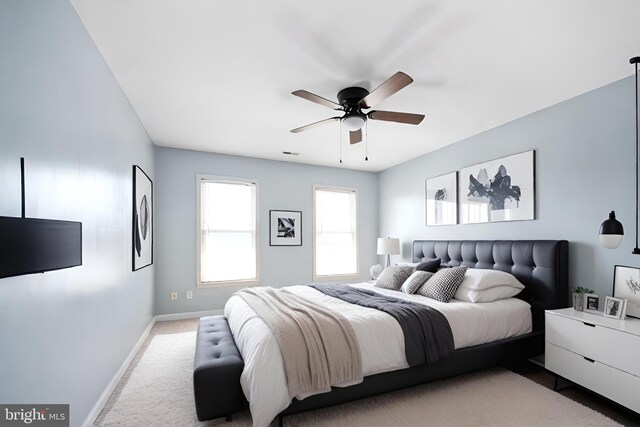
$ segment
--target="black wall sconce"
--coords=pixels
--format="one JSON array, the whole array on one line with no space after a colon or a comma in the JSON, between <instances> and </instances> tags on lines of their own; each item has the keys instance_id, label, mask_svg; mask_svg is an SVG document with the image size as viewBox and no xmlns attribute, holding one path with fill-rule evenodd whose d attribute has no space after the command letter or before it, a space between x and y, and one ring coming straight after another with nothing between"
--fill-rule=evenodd
<instances>
[{"instance_id":1,"label":"black wall sconce","mask_svg":"<svg viewBox=\"0 0 640 427\"><path fill-rule=\"evenodd\" d=\"M600 241L602 245L606 248L611 249L615 249L620 245L622 238L624 234L623 225L616 219L615 212L611 211L608 219L603 222L600 227L599 236Z\"/></svg>"},{"instance_id":2,"label":"black wall sconce","mask_svg":"<svg viewBox=\"0 0 640 427\"><path fill-rule=\"evenodd\" d=\"M639 190L638 186L639 170L640 141L639 134L639 109L638 76L638 65L640 62L640 57L632 57L629 62L635 65L635 136L636 142L635 165L635 246L632 252L633 254L640 255L638 231L639 197ZM611 211L608 219L603 222L600 227L599 237L602 245L606 248L613 249L618 247L622 239L624 233L622 224L616 219L614 211Z\"/></svg>"}]
</instances>

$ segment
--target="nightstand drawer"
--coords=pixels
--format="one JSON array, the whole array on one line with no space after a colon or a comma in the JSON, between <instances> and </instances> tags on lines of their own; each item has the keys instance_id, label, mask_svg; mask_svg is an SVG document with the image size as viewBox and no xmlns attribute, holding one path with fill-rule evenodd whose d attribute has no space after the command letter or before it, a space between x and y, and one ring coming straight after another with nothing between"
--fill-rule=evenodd
<instances>
[{"instance_id":1,"label":"nightstand drawer","mask_svg":"<svg viewBox=\"0 0 640 427\"><path fill-rule=\"evenodd\" d=\"M640 365L638 361L640 357L640 336L624 332L614 329L557 315L547 314L545 319L546 341L581 355L640 377Z\"/></svg>"},{"instance_id":2,"label":"nightstand drawer","mask_svg":"<svg viewBox=\"0 0 640 427\"><path fill-rule=\"evenodd\" d=\"M640 413L640 378L595 361L590 361L579 355L547 342L545 346L545 365L547 369L567 379L594 391L614 401L635 411Z\"/></svg>"}]
</instances>

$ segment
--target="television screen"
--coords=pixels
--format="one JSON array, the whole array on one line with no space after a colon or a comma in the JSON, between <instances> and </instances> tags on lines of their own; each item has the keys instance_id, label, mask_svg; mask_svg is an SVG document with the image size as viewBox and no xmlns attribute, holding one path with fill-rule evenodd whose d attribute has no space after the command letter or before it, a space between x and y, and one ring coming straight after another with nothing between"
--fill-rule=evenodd
<instances>
[{"instance_id":1,"label":"television screen","mask_svg":"<svg viewBox=\"0 0 640 427\"><path fill-rule=\"evenodd\" d=\"M0 278L36 273L72 267L82 265L82 223L77 222L14 217L0 217Z\"/></svg>"}]
</instances>

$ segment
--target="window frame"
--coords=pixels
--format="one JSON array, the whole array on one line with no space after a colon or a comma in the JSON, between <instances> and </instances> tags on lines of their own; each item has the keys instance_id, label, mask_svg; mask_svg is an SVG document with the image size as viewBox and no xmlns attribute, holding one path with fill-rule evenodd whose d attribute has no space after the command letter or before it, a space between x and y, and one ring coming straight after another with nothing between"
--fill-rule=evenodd
<instances>
[{"instance_id":1,"label":"window frame","mask_svg":"<svg viewBox=\"0 0 640 427\"><path fill-rule=\"evenodd\" d=\"M312 258L313 269L312 273L313 281L334 280L341 280L352 281L360 278L359 238L360 228L359 190L357 188L316 184L313 185L312 202L313 217L312 222L312 239L313 243L312 252ZM322 190L349 193L354 193L355 197L356 220L355 239L356 261L356 272L348 274L317 275L316 270L316 220L316 194L318 190Z\"/></svg>"},{"instance_id":2,"label":"window frame","mask_svg":"<svg viewBox=\"0 0 640 427\"><path fill-rule=\"evenodd\" d=\"M227 287L252 286L259 285L261 281L260 256L260 201L259 182L257 179L201 174L196 174L196 288L212 288ZM256 277L251 279L245 279L203 282L201 279L201 252L202 248L201 209L201 187L202 181L210 181L247 184L255 186L255 245L256 249L255 254L256 260Z\"/></svg>"}]
</instances>

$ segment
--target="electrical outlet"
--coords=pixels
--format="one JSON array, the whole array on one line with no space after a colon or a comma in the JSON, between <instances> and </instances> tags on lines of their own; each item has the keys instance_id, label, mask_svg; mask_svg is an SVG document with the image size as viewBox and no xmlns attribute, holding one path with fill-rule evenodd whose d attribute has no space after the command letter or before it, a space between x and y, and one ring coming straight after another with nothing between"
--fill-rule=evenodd
<instances>
[{"instance_id":1,"label":"electrical outlet","mask_svg":"<svg viewBox=\"0 0 640 427\"><path fill-rule=\"evenodd\" d=\"M193 297L193 292L191 291L186 291L186 298L188 299L192 299Z\"/></svg>"},{"instance_id":2,"label":"electrical outlet","mask_svg":"<svg viewBox=\"0 0 640 427\"><path fill-rule=\"evenodd\" d=\"M171 292L171 300L177 300L178 298L178 293L174 291L175 292Z\"/></svg>"}]
</instances>

